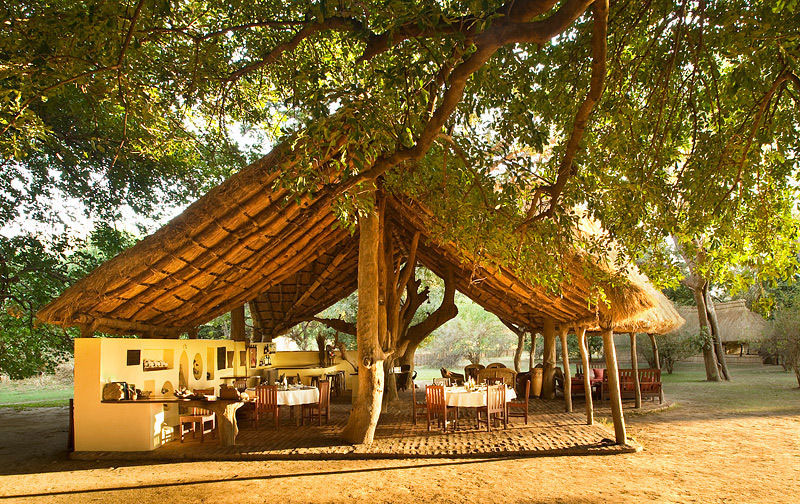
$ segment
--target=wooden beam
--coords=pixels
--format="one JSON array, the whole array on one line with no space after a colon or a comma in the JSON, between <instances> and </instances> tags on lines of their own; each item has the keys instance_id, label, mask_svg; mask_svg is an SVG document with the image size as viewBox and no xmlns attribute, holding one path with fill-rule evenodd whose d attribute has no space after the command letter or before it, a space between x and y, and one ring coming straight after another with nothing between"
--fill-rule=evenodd
<instances>
[{"instance_id":1,"label":"wooden beam","mask_svg":"<svg viewBox=\"0 0 800 504\"><path fill-rule=\"evenodd\" d=\"M604 352L606 364L606 373L608 377L608 383L613 421L615 433L616 444L622 445L627 444L627 438L622 406L618 366L615 346L613 336L613 330L609 328L601 328L601 334L603 341Z\"/></svg>"},{"instance_id":2,"label":"wooden beam","mask_svg":"<svg viewBox=\"0 0 800 504\"><path fill-rule=\"evenodd\" d=\"M245 318L244 305L239 305L231 311L231 323L230 327L231 333L231 339L235 341L246 341L245 322Z\"/></svg>"},{"instance_id":3,"label":"wooden beam","mask_svg":"<svg viewBox=\"0 0 800 504\"><path fill-rule=\"evenodd\" d=\"M337 254L324 270L299 298L295 301L291 307L286 313L284 317L284 323L287 323L290 319L297 307L302 305L309 297L311 297L322 284L327 281L331 274L335 272L341 262L351 253L354 248L354 243L349 244L351 245L345 247L344 250Z\"/></svg>"},{"instance_id":4,"label":"wooden beam","mask_svg":"<svg viewBox=\"0 0 800 504\"><path fill-rule=\"evenodd\" d=\"M196 327L192 327L187 330L187 337L190 339L197 339L198 335L198 328Z\"/></svg>"},{"instance_id":5,"label":"wooden beam","mask_svg":"<svg viewBox=\"0 0 800 504\"><path fill-rule=\"evenodd\" d=\"M590 366L590 361L585 326L577 326L576 333L584 371L583 376L587 425L593 425L593 402L591 386L591 376L592 370Z\"/></svg>"},{"instance_id":6,"label":"wooden beam","mask_svg":"<svg viewBox=\"0 0 800 504\"><path fill-rule=\"evenodd\" d=\"M655 364L656 369L661 369L658 347L655 334L653 333L648 333L649 338L650 338L654 356ZM662 386L660 393L660 403L663 403L664 397L663 390Z\"/></svg>"},{"instance_id":7,"label":"wooden beam","mask_svg":"<svg viewBox=\"0 0 800 504\"><path fill-rule=\"evenodd\" d=\"M563 378L563 384L565 408L565 412L572 412L571 385L571 376L568 349L568 344L567 339L569 328L566 324L560 324L559 329L559 337L561 342L562 350Z\"/></svg>"},{"instance_id":8,"label":"wooden beam","mask_svg":"<svg viewBox=\"0 0 800 504\"><path fill-rule=\"evenodd\" d=\"M631 360L634 381L635 403L635 408L641 408L641 394L640 381L638 373L638 359L637 350L636 333L632 332L630 334Z\"/></svg>"},{"instance_id":9,"label":"wooden beam","mask_svg":"<svg viewBox=\"0 0 800 504\"><path fill-rule=\"evenodd\" d=\"M546 399L553 399L555 396L555 382L556 350L555 341L556 337L554 320L548 316L544 321L543 333L544 341L543 366L543 378L542 397Z\"/></svg>"}]
</instances>

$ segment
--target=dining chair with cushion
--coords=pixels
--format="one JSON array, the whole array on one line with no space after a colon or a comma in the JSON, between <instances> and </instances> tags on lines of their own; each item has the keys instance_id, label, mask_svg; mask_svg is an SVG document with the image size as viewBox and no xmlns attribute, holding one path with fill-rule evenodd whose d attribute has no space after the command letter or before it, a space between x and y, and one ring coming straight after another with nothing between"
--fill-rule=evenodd
<instances>
[{"instance_id":1,"label":"dining chair with cushion","mask_svg":"<svg viewBox=\"0 0 800 504\"><path fill-rule=\"evenodd\" d=\"M445 398L444 386L438 385L426 386L426 400L427 422L427 430L430 431L432 420L436 419L437 425L442 427L443 431L447 432L448 416L449 410L446 403Z\"/></svg>"},{"instance_id":2,"label":"dining chair with cushion","mask_svg":"<svg viewBox=\"0 0 800 504\"><path fill-rule=\"evenodd\" d=\"M491 424L493 420L502 422L504 427L507 428L508 420L505 397L506 389L505 385L494 385L487 387L486 395L487 393L486 405L477 409L476 416L476 420L479 428L481 423L486 423L487 427L487 431L491 431ZM480 417L483 412L486 416L485 420Z\"/></svg>"},{"instance_id":3,"label":"dining chair with cushion","mask_svg":"<svg viewBox=\"0 0 800 504\"><path fill-rule=\"evenodd\" d=\"M256 387L255 396L255 413L254 418L257 429L261 418L273 418L275 428L278 429L280 425L279 420L279 406L277 400L277 385L260 385Z\"/></svg>"},{"instance_id":4,"label":"dining chair with cushion","mask_svg":"<svg viewBox=\"0 0 800 504\"><path fill-rule=\"evenodd\" d=\"M525 400L518 399L507 402L507 417L524 417L524 422L527 426L529 413L529 404L530 388L531 384L530 379L525 381L524 390L524 395L521 397Z\"/></svg>"},{"instance_id":5,"label":"dining chair with cushion","mask_svg":"<svg viewBox=\"0 0 800 504\"><path fill-rule=\"evenodd\" d=\"M247 386L247 379L245 378L240 378L242 379L237 379L233 381L233 385L232 386L240 392L242 392L246 390Z\"/></svg>"},{"instance_id":6,"label":"dining chair with cushion","mask_svg":"<svg viewBox=\"0 0 800 504\"><path fill-rule=\"evenodd\" d=\"M204 442L204 438L205 434L210 433L216 438L216 417L214 413L203 408L195 407L191 407L187 413L179 416L180 428L180 441L182 444L186 432L185 425L189 425L194 439L196 430L195 426L199 424L201 435L201 443ZM214 395L214 388L207 389L193 389L194 394Z\"/></svg>"},{"instance_id":7,"label":"dining chair with cushion","mask_svg":"<svg viewBox=\"0 0 800 504\"><path fill-rule=\"evenodd\" d=\"M444 378L434 378L433 381L433 385L438 386L442 386L449 387L451 384L450 378L446 378L442 377Z\"/></svg>"},{"instance_id":8,"label":"dining chair with cushion","mask_svg":"<svg viewBox=\"0 0 800 504\"><path fill-rule=\"evenodd\" d=\"M325 380L323 381L319 381L319 400L317 403L309 404L304 404L302 407L302 416L301 421L304 425L307 416L310 424L316 416L319 426L321 426L323 415L325 418L325 423L328 424L330 417L330 381Z\"/></svg>"},{"instance_id":9,"label":"dining chair with cushion","mask_svg":"<svg viewBox=\"0 0 800 504\"><path fill-rule=\"evenodd\" d=\"M485 366L478 364L470 364L464 367L465 375L465 379L471 378L477 382L477 372L485 368Z\"/></svg>"}]
</instances>

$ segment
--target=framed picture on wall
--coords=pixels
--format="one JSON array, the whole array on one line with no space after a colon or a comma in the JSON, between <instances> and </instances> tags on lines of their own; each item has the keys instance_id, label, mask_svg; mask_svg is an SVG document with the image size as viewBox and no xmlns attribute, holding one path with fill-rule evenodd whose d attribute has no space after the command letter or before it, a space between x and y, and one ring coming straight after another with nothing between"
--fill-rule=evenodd
<instances>
[{"instance_id":1,"label":"framed picture on wall","mask_svg":"<svg viewBox=\"0 0 800 504\"><path fill-rule=\"evenodd\" d=\"M254 369L257 365L257 347L253 346L248 349L249 355L250 367Z\"/></svg>"}]
</instances>

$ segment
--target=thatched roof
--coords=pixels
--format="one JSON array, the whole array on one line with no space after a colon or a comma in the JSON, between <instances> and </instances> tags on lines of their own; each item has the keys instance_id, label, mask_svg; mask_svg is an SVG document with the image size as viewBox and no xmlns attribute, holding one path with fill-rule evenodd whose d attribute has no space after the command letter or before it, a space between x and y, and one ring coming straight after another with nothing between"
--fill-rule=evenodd
<instances>
[{"instance_id":1,"label":"thatched roof","mask_svg":"<svg viewBox=\"0 0 800 504\"><path fill-rule=\"evenodd\" d=\"M332 187L298 200L274 183L280 171L292 165L285 151L277 149L207 193L164 227L96 269L39 312L38 318L49 323L111 333L174 337L248 302L255 319L267 335L276 335L316 314L356 290L358 236L335 224ZM660 306L658 294L635 269L612 273L604 287L608 303L592 306L593 286L584 274L588 268L603 269L595 258L575 253L561 259L571 276L556 296L521 280L508 267L477 260L453 244L436 241L430 234L435 217L421 203L407 198L388 196L386 213L398 243L410 243L415 232L421 233L417 262L441 276L452 267L457 289L491 312L509 322L532 329L540 328L546 316L562 322L601 320L624 321L626 328L635 325L642 331L656 330L674 316ZM636 316L649 313L658 314L640 319Z\"/></svg>"},{"instance_id":2,"label":"thatched roof","mask_svg":"<svg viewBox=\"0 0 800 504\"><path fill-rule=\"evenodd\" d=\"M768 324L762 316L749 310L746 305L744 300L740 299L728 302L714 303L722 342L733 342L758 341L769 329ZM696 306L678 306L677 310L686 321L686 325L681 330L694 333L699 333L699 321Z\"/></svg>"}]
</instances>

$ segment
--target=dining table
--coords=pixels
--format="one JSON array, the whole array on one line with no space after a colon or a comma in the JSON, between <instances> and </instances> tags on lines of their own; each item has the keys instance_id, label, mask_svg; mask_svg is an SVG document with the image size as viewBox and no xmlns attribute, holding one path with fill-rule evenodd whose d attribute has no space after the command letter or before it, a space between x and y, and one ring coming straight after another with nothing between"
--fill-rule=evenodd
<instances>
[{"instance_id":1,"label":"dining table","mask_svg":"<svg viewBox=\"0 0 800 504\"><path fill-rule=\"evenodd\" d=\"M292 408L292 414L295 418L298 425L301 417L295 410L305 404L315 404L319 402L319 389L316 387L302 386L292 386L284 387L278 387L277 396L277 406L287 406ZM256 388L248 388L246 391L252 400L255 400L256 394Z\"/></svg>"},{"instance_id":2,"label":"dining table","mask_svg":"<svg viewBox=\"0 0 800 504\"><path fill-rule=\"evenodd\" d=\"M474 408L485 407L487 404L487 396L486 387L479 387L474 390L468 390L463 386L453 386L449 387L445 387L445 402L448 407L469 408ZM513 388L506 387L506 402L512 401L516 398L516 394Z\"/></svg>"}]
</instances>

